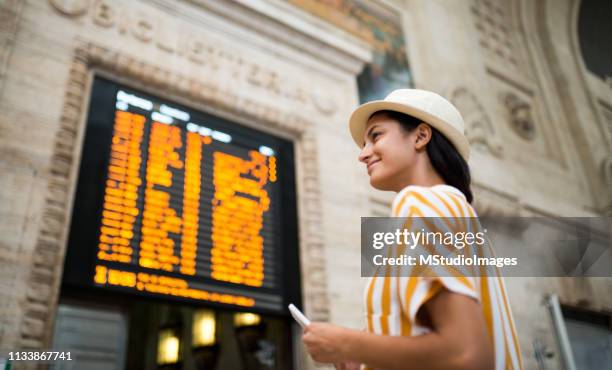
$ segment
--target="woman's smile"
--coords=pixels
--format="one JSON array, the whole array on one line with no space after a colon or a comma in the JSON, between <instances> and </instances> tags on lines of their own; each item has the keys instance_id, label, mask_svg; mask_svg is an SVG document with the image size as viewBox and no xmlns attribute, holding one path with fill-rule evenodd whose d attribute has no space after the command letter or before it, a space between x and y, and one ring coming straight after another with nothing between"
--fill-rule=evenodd
<instances>
[{"instance_id":1,"label":"woman's smile","mask_svg":"<svg viewBox=\"0 0 612 370\"><path fill-rule=\"evenodd\" d=\"M371 172L371 170L374 165L375 164L381 161L382 160L378 159L372 161L367 164L367 170L369 175Z\"/></svg>"}]
</instances>

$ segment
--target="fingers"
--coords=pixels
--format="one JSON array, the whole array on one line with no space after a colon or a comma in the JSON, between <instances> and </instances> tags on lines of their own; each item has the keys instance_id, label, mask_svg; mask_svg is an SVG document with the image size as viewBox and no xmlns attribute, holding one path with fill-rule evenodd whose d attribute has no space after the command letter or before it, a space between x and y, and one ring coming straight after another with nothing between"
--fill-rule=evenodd
<instances>
[{"instance_id":1,"label":"fingers","mask_svg":"<svg viewBox=\"0 0 612 370\"><path fill-rule=\"evenodd\" d=\"M316 342L316 337L311 333L306 333L302 335L302 341L308 350L311 351L312 347Z\"/></svg>"},{"instance_id":2,"label":"fingers","mask_svg":"<svg viewBox=\"0 0 612 370\"><path fill-rule=\"evenodd\" d=\"M316 325L316 323L314 322L309 323L311 324L306 325L303 329L304 334L305 334L313 330L313 329Z\"/></svg>"}]
</instances>

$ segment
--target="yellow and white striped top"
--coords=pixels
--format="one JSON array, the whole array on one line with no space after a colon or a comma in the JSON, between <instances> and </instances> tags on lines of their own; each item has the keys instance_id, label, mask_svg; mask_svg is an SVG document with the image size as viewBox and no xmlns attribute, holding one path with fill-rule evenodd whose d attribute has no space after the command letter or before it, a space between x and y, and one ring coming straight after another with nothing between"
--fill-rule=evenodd
<instances>
[{"instance_id":1,"label":"yellow and white striped top","mask_svg":"<svg viewBox=\"0 0 612 370\"><path fill-rule=\"evenodd\" d=\"M372 333L396 336L416 336L430 332L429 328L419 325L416 319L418 309L443 288L453 292L466 295L475 299L481 304L482 310L495 353L495 369L523 369L521 353L504 282L498 273L494 276L466 276L470 274L437 274L429 270L429 274L392 274L379 271L375 276L370 278L365 290L365 301L367 330ZM458 224L463 220L471 220L473 227L479 227L474 210L460 190L444 184L431 187L408 186L398 193L392 205L392 216L406 218L404 226L410 231L412 217L427 217L448 218L450 223L453 219ZM467 227L467 225L457 225L457 227Z\"/></svg>"}]
</instances>

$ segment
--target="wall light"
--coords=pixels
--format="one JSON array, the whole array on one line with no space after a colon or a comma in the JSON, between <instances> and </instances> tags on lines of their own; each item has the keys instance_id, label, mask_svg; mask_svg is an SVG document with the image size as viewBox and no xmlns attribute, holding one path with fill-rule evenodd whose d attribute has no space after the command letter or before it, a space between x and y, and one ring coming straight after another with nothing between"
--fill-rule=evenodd
<instances>
[{"instance_id":1,"label":"wall light","mask_svg":"<svg viewBox=\"0 0 612 370\"><path fill-rule=\"evenodd\" d=\"M164 329L159 332L159 338L157 356L157 361L158 365L162 365L175 364L179 361L180 347L180 341L178 337L173 329Z\"/></svg>"},{"instance_id":2,"label":"wall light","mask_svg":"<svg viewBox=\"0 0 612 370\"><path fill-rule=\"evenodd\" d=\"M259 315L252 313L237 313L235 314L234 315L234 326L237 328L248 326L253 326L257 325L261 322L261 318Z\"/></svg>"},{"instance_id":3,"label":"wall light","mask_svg":"<svg viewBox=\"0 0 612 370\"><path fill-rule=\"evenodd\" d=\"M197 347L214 345L216 341L216 320L214 311L208 310L199 310L194 313L193 326L193 346Z\"/></svg>"}]
</instances>

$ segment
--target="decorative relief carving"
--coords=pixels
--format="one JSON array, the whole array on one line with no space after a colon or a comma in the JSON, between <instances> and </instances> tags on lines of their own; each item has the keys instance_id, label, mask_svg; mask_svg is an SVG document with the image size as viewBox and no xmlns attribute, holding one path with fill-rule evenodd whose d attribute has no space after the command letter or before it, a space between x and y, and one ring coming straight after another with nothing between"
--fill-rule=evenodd
<instances>
[{"instance_id":1,"label":"decorative relief carving","mask_svg":"<svg viewBox=\"0 0 612 370\"><path fill-rule=\"evenodd\" d=\"M605 215L612 217L612 157L609 157L603 160L602 167L602 176L607 189L607 203L603 210Z\"/></svg>"},{"instance_id":2,"label":"decorative relief carving","mask_svg":"<svg viewBox=\"0 0 612 370\"><path fill-rule=\"evenodd\" d=\"M466 135L470 143L476 148L482 148L497 157L503 157L503 150L501 141L493 125L489 116L486 112L484 108L475 95L466 88L461 87L454 90L450 95L450 99L456 106L459 110L464 118Z\"/></svg>"},{"instance_id":3,"label":"decorative relief carving","mask_svg":"<svg viewBox=\"0 0 612 370\"><path fill-rule=\"evenodd\" d=\"M490 56L507 63L514 68L518 67L518 62L515 41L513 37L512 23L509 13L508 1L504 0L475 0L471 7L471 12L474 18L474 22L479 35L480 44L487 54Z\"/></svg>"},{"instance_id":4,"label":"decorative relief carving","mask_svg":"<svg viewBox=\"0 0 612 370\"><path fill-rule=\"evenodd\" d=\"M534 139L536 134L535 124L534 123L531 104L518 96L512 92L508 92L501 95L501 99L508 113L510 126L517 135L526 140L530 141Z\"/></svg>"},{"instance_id":5,"label":"decorative relief carving","mask_svg":"<svg viewBox=\"0 0 612 370\"><path fill-rule=\"evenodd\" d=\"M529 225L527 218L520 217L524 212L524 208L519 199L515 197L500 193L487 187L482 186L478 184L473 184L474 200L473 205L479 216L494 219L499 226L504 226L516 233L522 233Z\"/></svg>"},{"instance_id":6,"label":"decorative relief carving","mask_svg":"<svg viewBox=\"0 0 612 370\"><path fill-rule=\"evenodd\" d=\"M87 71L93 67L136 81L142 81L164 87L168 94L177 94L198 104L203 104L257 121L275 130L299 136L299 182L308 184L299 194L299 225L305 308L313 320L326 321L329 314L326 265L321 220L321 202L316 136L313 131L315 123L291 112L256 102L246 97L238 96L231 91L220 91L216 86L162 69L124 54L89 43L80 42L75 51L65 92L64 105L55 142L39 234L32 255L35 256L27 286L28 292L44 292L44 294L27 294L23 306L24 318L21 324L17 348L48 348L51 337L51 330L58 297L62 266L60 262L64 259L70 210L68 208L76 181L73 177L77 160L74 156L77 134L84 129L80 116L85 107L83 96L86 96Z\"/></svg>"},{"instance_id":7,"label":"decorative relief carving","mask_svg":"<svg viewBox=\"0 0 612 370\"><path fill-rule=\"evenodd\" d=\"M607 126L603 129L607 131L608 137L608 146L612 151L612 109L609 105L602 102L600 102L600 105L604 120L604 125Z\"/></svg>"}]
</instances>

